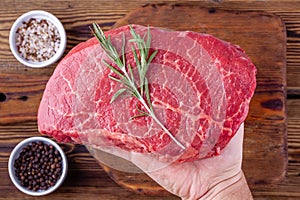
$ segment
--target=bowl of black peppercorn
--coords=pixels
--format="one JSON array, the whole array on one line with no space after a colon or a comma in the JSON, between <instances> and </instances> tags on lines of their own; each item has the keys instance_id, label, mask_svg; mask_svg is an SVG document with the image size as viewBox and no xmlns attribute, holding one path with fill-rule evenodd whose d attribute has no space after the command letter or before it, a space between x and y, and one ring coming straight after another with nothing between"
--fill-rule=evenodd
<instances>
[{"instance_id":1,"label":"bowl of black peppercorn","mask_svg":"<svg viewBox=\"0 0 300 200\"><path fill-rule=\"evenodd\" d=\"M8 166L9 175L12 181L17 188L21 191L29 195L36 196L40 196L49 194L56 190L63 182L67 174L67 160L63 150L61 148L57 143L50 139L45 137L31 137L20 142L12 151L9 159Z\"/></svg>"}]
</instances>

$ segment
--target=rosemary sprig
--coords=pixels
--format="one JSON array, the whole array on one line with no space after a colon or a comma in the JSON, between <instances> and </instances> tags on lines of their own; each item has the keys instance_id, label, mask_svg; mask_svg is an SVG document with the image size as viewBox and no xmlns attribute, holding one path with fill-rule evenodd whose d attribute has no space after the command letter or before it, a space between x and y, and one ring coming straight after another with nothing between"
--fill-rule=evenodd
<instances>
[{"instance_id":1,"label":"rosemary sprig","mask_svg":"<svg viewBox=\"0 0 300 200\"><path fill-rule=\"evenodd\" d=\"M140 114L132 117L131 119L142 116L150 116L169 136L175 143L183 149L186 147L180 143L170 132L159 120L156 116L153 109L150 97L150 94L148 86L148 81L146 75L148 69L151 62L157 53L157 50L150 55L150 46L151 40L150 27L143 37L136 33L134 29L130 25L130 32L133 38L128 41L136 44L138 49L138 53L132 45L131 49L134 56L136 66L137 66L139 78L139 87L136 85L132 70L132 68L129 63L126 67L125 48L125 35L122 36L122 40L121 59L116 49L112 44L109 36L106 37L99 25L93 22L93 32L100 44L103 49L107 54L111 61L117 65L114 67L107 62L103 60L104 64L116 74L119 76L118 78L110 76L111 79L120 83L126 86L117 91L113 96L111 100L111 103L121 95L125 93L129 94L133 96L139 100L146 110L146 112L139 109Z\"/></svg>"}]
</instances>

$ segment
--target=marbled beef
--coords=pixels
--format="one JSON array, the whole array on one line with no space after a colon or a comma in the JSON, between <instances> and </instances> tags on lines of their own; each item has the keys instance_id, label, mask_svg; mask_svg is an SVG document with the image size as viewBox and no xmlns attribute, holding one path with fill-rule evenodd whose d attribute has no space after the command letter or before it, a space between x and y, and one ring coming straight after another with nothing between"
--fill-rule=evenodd
<instances>
[{"instance_id":1,"label":"marbled beef","mask_svg":"<svg viewBox=\"0 0 300 200\"><path fill-rule=\"evenodd\" d=\"M109 60L96 39L93 38L74 47L64 59L59 63L47 85L38 111L38 126L41 133L51 136L62 142L72 142L97 146L110 146L140 153L158 153L167 156L177 156L178 161L189 161L218 154L226 145L234 135L248 114L249 104L256 86L256 68L241 48L207 34L203 34L187 31L183 32L167 30L151 27L151 50L157 49L158 53L152 63L147 74L152 102L157 116L173 135L185 146L186 150L182 151L151 118L145 116L132 119L132 116L139 114L138 109L144 109L137 100L130 96L121 96L114 102L110 104L111 97L122 85L110 79L109 75L116 76L103 64L102 60ZM127 39L132 37L127 26L105 32L119 51L122 45L122 33ZM131 51L132 43L126 42L126 60L135 70L134 58ZM134 29L142 36L146 33L147 27L133 25Z\"/></svg>"}]
</instances>

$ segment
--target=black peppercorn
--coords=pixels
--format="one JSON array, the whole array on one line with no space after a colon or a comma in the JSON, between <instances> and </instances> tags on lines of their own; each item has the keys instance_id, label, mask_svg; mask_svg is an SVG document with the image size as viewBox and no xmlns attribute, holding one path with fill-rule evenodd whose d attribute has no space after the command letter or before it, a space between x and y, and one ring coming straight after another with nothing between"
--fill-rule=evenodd
<instances>
[{"instance_id":1,"label":"black peppercorn","mask_svg":"<svg viewBox=\"0 0 300 200\"><path fill-rule=\"evenodd\" d=\"M54 186L56 182L57 182L61 175L62 164L61 160L62 160L61 156L57 150L51 145L46 144L40 141L38 142L33 142L25 147L24 147L19 156L15 161L14 165L15 169L15 174L20 182L20 184L28 189L33 191L46 190L50 187Z\"/></svg>"}]
</instances>

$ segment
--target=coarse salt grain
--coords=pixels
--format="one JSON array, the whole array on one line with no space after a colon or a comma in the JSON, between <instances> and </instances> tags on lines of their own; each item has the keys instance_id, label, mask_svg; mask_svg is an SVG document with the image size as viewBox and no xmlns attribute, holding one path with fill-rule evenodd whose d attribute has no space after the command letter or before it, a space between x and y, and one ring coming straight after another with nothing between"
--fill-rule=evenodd
<instances>
[{"instance_id":1,"label":"coarse salt grain","mask_svg":"<svg viewBox=\"0 0 300 200\"><path fill-rule=\"evenodd\" d=\"M16 33L16 43L18 50L19 54L25 59L29 61L36 62L42 62L47 60L54 56L58 50L60 45L60 36L57 27L49 21L44 19L38 19L32 18L27 21L23 23L18 29Z\"/></svg>"}]
</instances>

